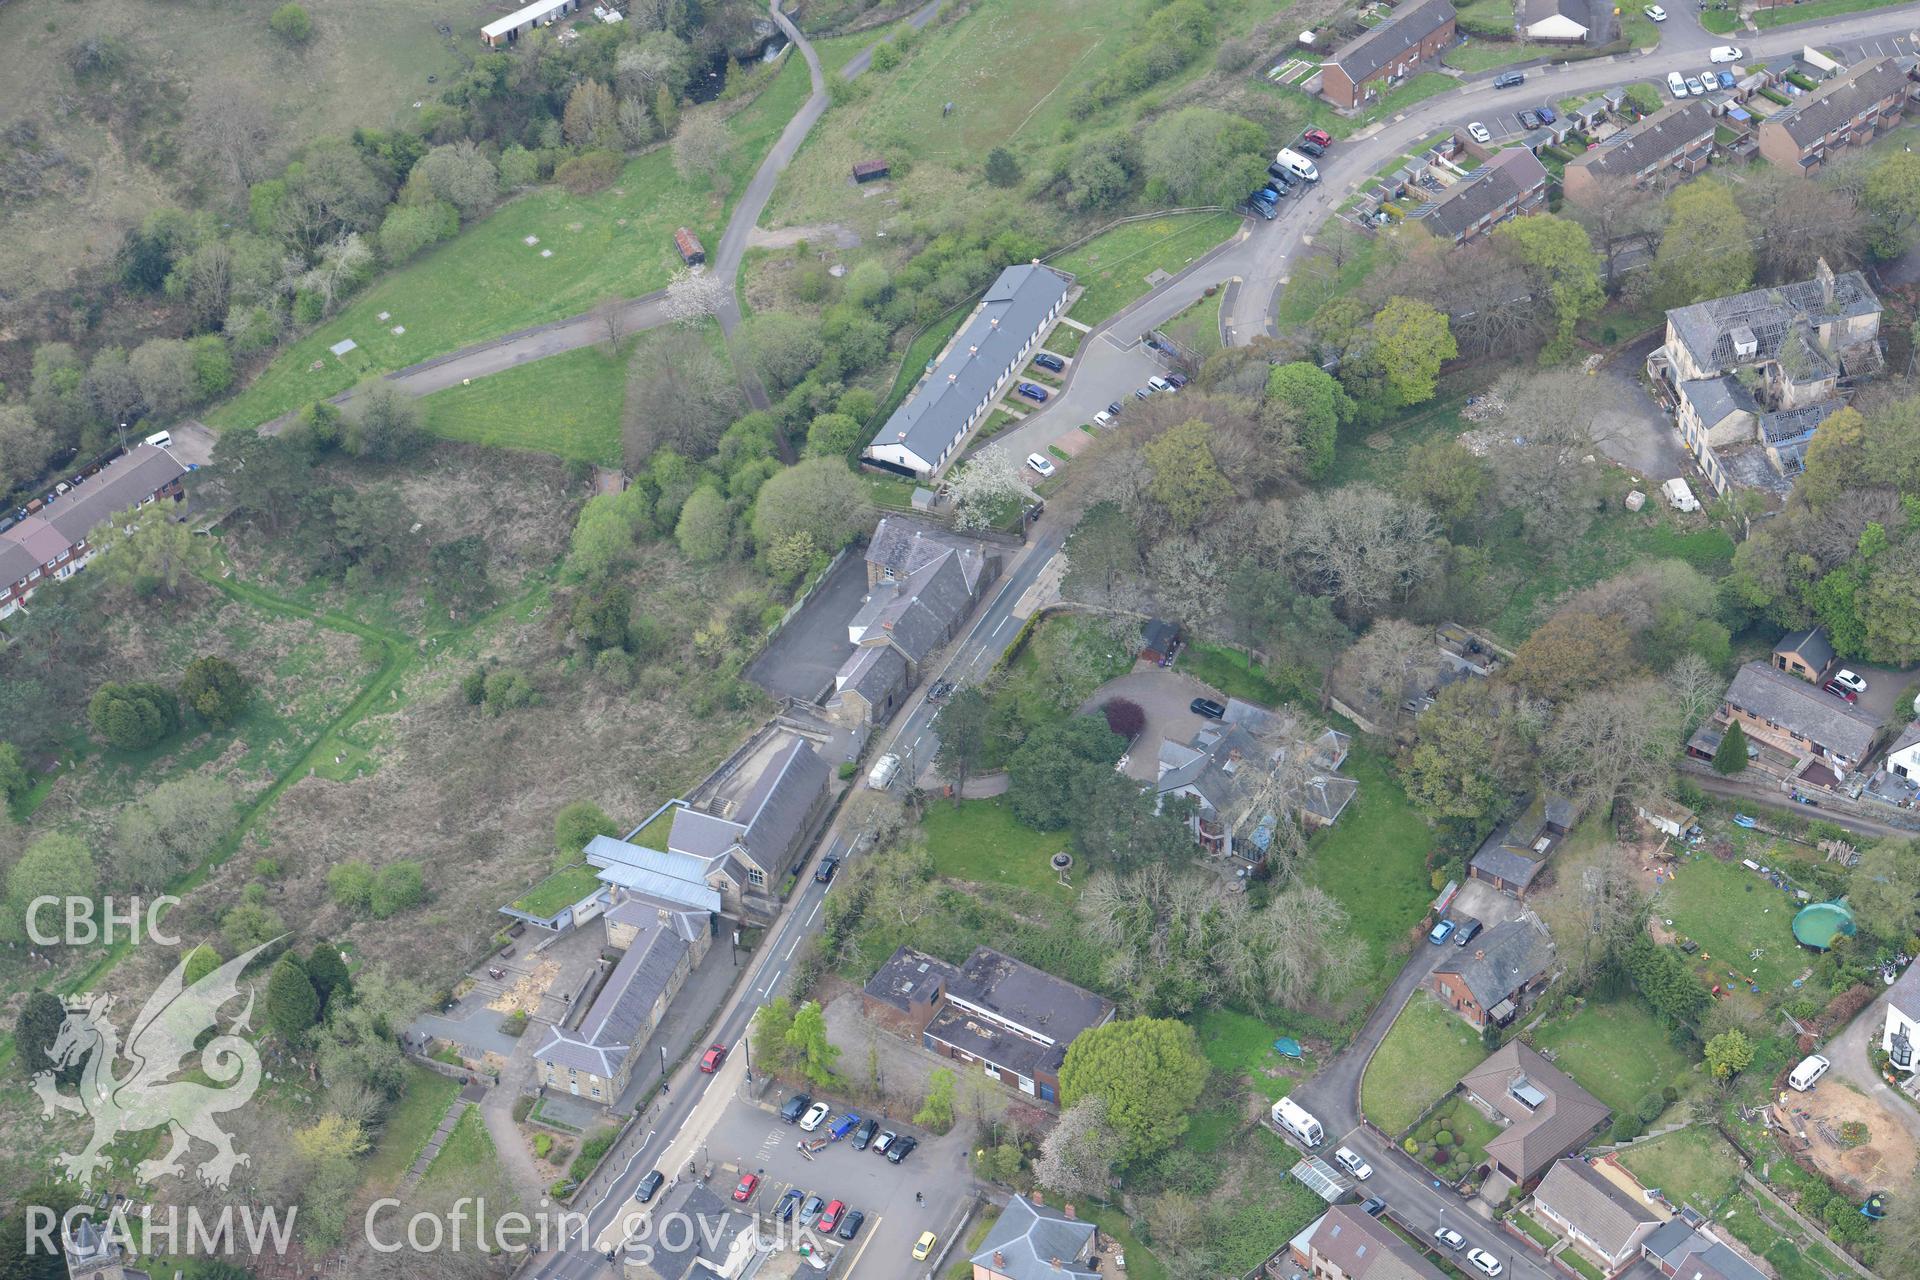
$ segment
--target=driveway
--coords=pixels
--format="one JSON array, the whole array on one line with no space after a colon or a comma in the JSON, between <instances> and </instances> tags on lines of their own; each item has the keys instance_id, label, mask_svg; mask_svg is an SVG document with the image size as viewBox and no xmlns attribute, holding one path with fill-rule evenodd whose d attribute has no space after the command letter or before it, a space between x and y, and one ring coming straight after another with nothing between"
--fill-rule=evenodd
<instances>
[{"instance_id":1,"label":"driveway","mask_svg":"<svg viewBox=\"0 0 1920 1280\"><path fill-rule=\"evenodd\" d=\"M1920 1145L1920 1111L1873 1070L1868 1054L1869 1044L1877 1043L1884 1027L1890 991L1881 995L1821 1050L1832 1061L1832 1075L1849 1083L1874 1100L1907 1131L1911 1140Z\"/></svg>"},{"instance_id":2,"label":"driveway","mask_svg":"<svg viewBox=\"0 0 1920 1280\"><path fill-rule=\"evenodd\" d=\"M1113 698L1125 698L1138 704L1146 714L1146 726L1126 757L1124 773L1141 782L1156 781L1158 752L1163 739L1187 744L1199 728L1211 721L1190 711L1191 700L1204 695L1224 703L1225 695L1188 675L1142 662L1135 670L1100 687L1078 710L1083 714L1096 710Z\"/></svg>"},{"instance_id":3,"label":"driveway","mask_svg":"<svg viewBox=\"0 0 1920 1280\"><path fill-rule=\"evenodd\" d=\"M1883 726L1896 729L1916 716L1912 703L1902 696L1920 679L1920 668L1903 670L1848 660L1837 665L1853 671L1867 681L1867 690L1858 697L1856 708L1875 716Z\"/></svg>"},{"instance_id":4,"label":"driveway","mask_svg":"<svg viewBox=\"0 0 1920 1280\"><path fill-rule=\"evenodd\" d=\"M854 648L848 637L848 625L867 595L866 565L863 556L849 552L829 574L799 611L746 669L747 678L773 695L819 702L831 688L835 673Z\"/></svg>"},{"instance_id":5,"label":"driveway","mask_svg":"<svg viewBox=\"0 0 1920 1280\"><path fill-rule=\"evenodd\" d=\"M1663 340L1663 335L1652 335L1623 350L1594 374L1595 416L1592 428L1601 453L1653 484L1688 474L1689 460L1668 414L1659 406L1641 380L1646 355Z\"/></svg>"}]
</instances>

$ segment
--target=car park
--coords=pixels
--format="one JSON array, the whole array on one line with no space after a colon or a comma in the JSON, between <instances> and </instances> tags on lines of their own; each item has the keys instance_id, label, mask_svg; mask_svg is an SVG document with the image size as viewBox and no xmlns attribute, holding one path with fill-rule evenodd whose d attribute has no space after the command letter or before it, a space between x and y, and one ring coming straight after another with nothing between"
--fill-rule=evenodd
<instances>
[{"instance_id":1,"label":"car park","mask_svg":"<svg viewBox=\"0 0 1920 1280\"><path fill-rule=\"evenodd\" d=\"M1018 394L1037 403L1044 403L1048 398L1049 394L1047 390L1032 382L1021 382L1017 387Z\"/></svg>"},{"instance_id":2,"label":"car park","mask_svg":"<svg viewBox=\"0 0 1920 1280\"><path fill-rule=\"evenodd\" d=\"M830 883L836 874L840 859L832 855L823 858L814 876L815 881L823 884Z\"/></svg>"},{"instance_id":3,"label":"car park","mask_svg":"<svg viewBox=\"0 0 1920 1280\"><path fill-rule=\"evenodd\" d=\"M810 1227L819 1221L825 1207L825 1202L817 1195L808 1195L802 1204L799 1211L799 1221L802 1226Z\"/></svg>"},{"instance_id":4,"label":"car park","mask_svg":"<svg viewBox=\"0 0 1920 1280\"><path fill-rule=\"evenodd\" d=\"M1184 387L1188 384L1189 380L1185 375L1178 372L1170 372L1166 375L1166 379L1176 390Z\"/></svg>"},{"instance_id":5,"label":"car park","mask_svg":"<svg viewBox=\"0 0 1920 1280\"><path fill-rule=\"evenodd\" d=\"M1151 389L1147 387L1143 386L1136 389L1133 394L1136 399L1144 401L1152 394Z\"/></svg>"},{"instance_id":6,"label":"car park","mask_svg":"<svg viewBox=\"0 0 1920 1280\"><path fill-rule=\"evenodd\" d=\"M1159 392L1169 392L1174 389L1172 383L1163 377L1157 375L1149 378L1149 386Z\"/></svg>"},{"instance_id":7,"label":"car park","mask_svg":"<svg viewBox=\"0 0 1920 1280\"><path fill-rule=\"evenodd\" d=\"M861 1117L855 1113L849 1112L837 1117L831 1124L828 1131L832 1140L838 1141L846 1137L861 1121Z\"/></svg>"},{"instance_id":8,"label":"car park","mask_svg":"<svg viewBox=\"0 0 1920 1280\"><path fill-rule=\"evenodd\" d=\"M1357 1180L1364 1181L1374 1175L1371 1166L1355 1152L1346 1147L1341 1147L1335 1153L1335 1159L1338 1164Z\"/></svg>"},{"instance_id":9,"label":"car park","mask_svg":"<svg viewBox=\"0 0 1920 1280\"><path fill-rule=\"evenodd\" d=\"M757 1189L760 1180L757 1174L747 1173L741 1177L733 1193L733 1199L737 1202L745 1202L750 1199Z\"/></svg>"},{"instance_id":10,"label":"car park","mask_svg":"<svg viewBox=\"0 0 1920 1280\"><path fill-rule=\"evenodd\" d=\"M1057 469L1052 462L1040 454L1035 453L1028 456L1025 464L1043 479L1053 476Z\"/></svg>"},{"instance_id":11,"label":"car park","mask_svg":"<svg viewBox=\"0 0 1920 1280\"><path fill-rule=\"evenodd\" d=\"M657 1193L665 1180L661 1171L656 1169L648 1173L641 1181L634 1193L633 1198L637 1203L649 1203Z\"/></svg>"},{"instance_id":12,"label":"car park","mask_svg":"<svg viewBox=\"0 0 1920 1280\"><path fill-rule=\"evenodd\" d=\"M1476 121L1467 124L1467 131L1472 140L1481 144L1491 143L1491 134L1484 124Z\"/></svg>"},{"instance_id":13,"label":"car park","mask_svg":"<svg viewBox=\"0 0 1920 1280\"><path fill-rule=\"evenodd\" d=\"M1310 182L1318 182L1319 176L1317 168L1308 157L1289 148L1284 148L1276 154L1276 163L1282 165L1297 177Z\"/></svg>"},{"instance_id":14,"label":"car park","mask_svg":"<svg viewBox=\"0 0 1920 1280\"><path fill-rule=\"evenodd\" d=\"M1470 1263L1478 1270L1489 1277L1497 1277L1502 1274L1503 1268L1501 1263L1490 1253L1483 1249L1475 1248L1468 1251L1467 1256Z\"/></svg>"},{"instance_id":15,"label":"car park","mask_svg":"<svg viewBox=\"0 0 1920 1280\"><path fill-rule=\"evenodd\" d=\"M1120 415L1122 411L1122 406L1120 402L1110 402L1105 411L1116 417Z\"/></svg>"},{"instance_id":16,"label":"car park","mask_svg":"<svg viewBox=\"0 0 1920 1280\"><path fill-rule=\"evenodd\" d=\"M930 1257L937 1242L937 1238L932 1231L923 1231L913 1248L912 1253L913 1260L924 1261Z\"/></svg>"},{"instance_id":17,"label":"car park","mask_svg":"<svg viewBox=\"0 0 1920 1280\"><path fill-rule=\"evenodd\" d=\"M1516 71L1508 71L1497 76L1493 82L1493 87L1499 89L1515 87L1525 82L1525 73Z\"/></svg>"},{"instance_id":18,"label":"car park","mask_svg":"<svg viewBox=\"0 0 1920 1280\"><path fill-rule=\"evenodd\" d=\"M1710 61L1716 63L1734 63L1740 61L1744 55L1742 50L1734 46L1718 46L1711 49L1709 53Z\"/></svg>"},{"instance_id":19,"label":"car park","mask_svg":"<svg viewBox=\"0 0 1920 1280\"><path fill-rule=\"evenodd\" d=\"M1667 15L1664 9L1658 5L1650 5L1643 8L1645 16L1657 23L1666 21Z\"/></svg>"},{"instance_id":20,"label":"car park","mask_svg":"<svg viewBox=\"0 0 1920 1280\"><path fill-rule=\"evenodd\" d=\"M893 1131L883 1131L873 1140L871 1148L875 1154L884 1155L889 1146L899 1139Z\"/></svg>"},{"instance_id":21,"label":"car park","mask_svg":"<svg viewBox=\"0 0 1920 1280\"><path fill-rule=\"evenodd\" d=\"M1105 428L1111 425L1113 421L1113 415L1105 411L1099 411L1094 416L1094 424L1100 428Z\"/></svg>"},{"instance_id":22,"label":"car park","mask_svg":"<svg viewBox=\"0 0 1920 1280\"><path fill-rule=\"evenodd\" d=\"M824 1233L833 1231L839 1223L846 1210L846 1206L843 1201L836 1199L828 1203L819 1219L818 1226L820 1231Z\"/></svg>"},{"instance_id":23,"label":"car park","mask_svg":"<svg viewBox=\"0 0 1920 1280\"><path fill-rule=\"evenodd\" d=\"M1225 714L1225 707L1217 701L1203 697L1196 697L1190 704L1190 712L1211 719L1222 719Z\"/></svg>"},{"instance_id":24,"label":"car park","mask_svg":"<svg viewBox=\"0 0 1920 1280\"><path fill-rule=\"evenodd\" d=\"M724 1061L728 1052L727 1047L717 1043L709 1046L703 1055L700 1065L701 1072L710 1074L716 1072Z\"/></svg>"},{"instance_id":25,"label":"car park","mask_svg":"<svg viewBox=\"0 0 1920 1280\"><path fill-rule=\"evenodd\" d=\"M816 1131L827 1118L830 1113L830 1107L825 1102L815 1102L808 1110L800 1121L799 1126L802 1131L811 1132Z\"/></svg>"},{"instance_id":26,"label":"car park","mask_svg":"<svg viewBox=\"0 0 1920 1280\"><path fill-rule=\"evenodd\" d=\"M1458 1251L1465 1246L1464 1237L1454 1230L1443 1226L1436 1229L1433 1233L1433 1238L1438 1242L1450 1250Z\"/></svg>"},{"instance_id":27,"label":"car park","mask_svg":"<svg viewBox=\"0 0 1920 1280\"><path fill-rule=\"evenodd\" d=\"M1666 83L1670 93L1676 98L1684 98L1689 95L1684 77L1679 72L1669 72Z\"/></svg>"},{"instance_id":28,"label":"car park","mask_svg":"<svg viewBox=\"0 0 1920 1280\"><path fill-rule=\"evenodd\" d=\"M1542 105L1535 109L1543 124L1551 124L1557 121L1557 114L1551 106Z\"/></svg>"},{"instance_id":29,"label":"car park","mask_svg":"<svg viewBox=\"0 0 1920 1280\"><path fill-rule=\"evenodd\" d=\"M1836 681L1829 681L1823 687L1825 691L1851 704L1857 702L1858 695L1841 685Z\"/></svg>"},{"instance_id":30,"label":"car park","mask_svg":"<svg viewBox=\"0 0 1920 1280\"><path fill-rule=\"evenodd\" d=\"M1034 357L1034 364L1054 372L1064 371L1065 363L1061 358L1045 352L1041 352Z\"/></svg>"},{"instance_id":31,"label":"car park","mask_svg":"<svg viewBox=\"0 0 1920 1280\"><path fill-rule=\"evenodd\" d=\"M1248 211L1264 220L1271 221L1277 218L1277 205L1271 202L1255 201L1250 201L1247 207Z\"/></svg>"},{"instance_id":32,"label":"car park","mask_svg":"<svg viewBox=\"0 0 1920 1280\"><path fill-rule=\"evenodd\" d=\"M847 1211L836 1233L839 1239L843 1241L851 1241L856 1238L864 1222L864 1213L856 1209Z\"/></svg>"},{"instance_id":33,"label":"car park","mask_svg":"<svg viewBox=\"0 0 1920 1280\"><path fill-rule=\"evenodd\" d=\"M776 1221L790 1221L804 1194L798 1187L790 1187L778 1201L771 1215Z\"/></svg>"},{"instance_id":34,"label":"car park","mask_svg":"<svg viewBox=\"0 0 1920 1280\"><path fill-rule=\"evenodd\" d=\"M879 1126L876 1120L868 1118L855 1133L852 1145L854 1150L865 1150L872 1142L878 1132Z\"/></svg>"},{"instance_id":35,"label":"car park","mask_svg":"<svg viewBox=\"0 0 1920 1280\"><path fill-rule=\"evenodd\" d=\"M1429 934L1430 942L1437 944L1443 944L1456 928L1455 922L1450 919L1443 919L1437 923Z\"/></svg>"},{"instance_id":36,"label":"car park","mask_svg":"<svg viewBox=\"0 0 1920 1280\"><path fill-rule=\"evenodd\" d=\"M780 1111L781 1119L790 1124L795 1124L813 1103L811 1097L803 1093L796 1093L783 1104Z\"/></svg>"},{"instance_id":37,"label":"car park","mask_svg":"<svg viewBox=\"0 0 1920 1280\"><path fill-rule=\"evenodd\" d=\"M1518 112L1517 119L1523 128L1529 130L1538 129L1541 125L1541 119L1535 111L1529 109Z\"/></svg>"},{"instance_id":38,"label":"car park","mask_svg":"<svg viewBox=\"0 0 1920 1280\"><path fill-rule=\"evenodd\" d=\"M1706 91L1704 87L1697 77L1688 76L1685 81L1688 93L1693 96L1703 96Z\"/></svg>"},{"instance_id":39,"label":"car park","mask_svg":"<svg viewBox=\"0 0 1920 1280\"><path fill-rule=\"evenodd\" d=\"M1857 694L1862 694L1866 692L1868 687L1866 680L1849 669L1841 669L1832 678L1832 682L1842 686Z\"/></svg>"},{"instance_id":40,"label":"car park","mask_svg":"<svg viewBox=\"0 0 1920 1280\"><path fill-rule=\"evenodd\" d=\"M885 1154L888 1161L896 1165L902 1163L917 1147L917 1139L907 1136L900 1136L890 1143Z\"/></svg>"},{"instance_id":41,"label":"car park","mask_svg":"<svg viewBox=\"0 0 1920 1280\"><path fill-rule=\"evenodd\" d=\"M1325 154L1325 146L1303 138L1297 145L1301 152L1311 157L1318 158Z\"/></svg>"},{"instance_id":42,"label":"car park","mask_svg":"<svg viewBox=\"0 0 1920 1280\"><path fill-rule=\"evenodd\" d=\"M1461 947L1465 947L1483 931L1484 925L1478 920L1469 918L1461 922L1456 930L1455 945Z\"/></svg>"}]
</instances>

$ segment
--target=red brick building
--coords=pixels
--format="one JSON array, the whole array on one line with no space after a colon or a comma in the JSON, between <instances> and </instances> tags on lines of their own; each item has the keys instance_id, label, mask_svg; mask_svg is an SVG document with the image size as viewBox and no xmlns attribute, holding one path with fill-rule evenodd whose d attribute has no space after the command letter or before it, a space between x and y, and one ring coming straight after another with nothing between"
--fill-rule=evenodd
<instances>
[{"instance_id":1,"label":"red brick building","mask_svg":"<svg viewBox=\"0 0 1920 1280\"><path fill-rule=\"evenodd\" d=\"M1402 80L1437 62L1439 55L1455 41L1456 13L1448 0L1415 0L1383 23L1350 42L1322 67L1322 95L1335 106L1351 109L1375 98Z\"/></svg>"},{"instance_id":2,"label":"red brick building","mask_svg":"<svg viewBox=\"0 0 1920 1280\"><path fill-rule=\"evenodd\" d=\"M64 579L82 569L96 550L88 539L91 532L115 514L160 499L175 500L181 495L180 478L187 470L163 448L143 442L66 493L0 533L0 619L13 614L46 581Z\"/></svg>"}]
</instances>

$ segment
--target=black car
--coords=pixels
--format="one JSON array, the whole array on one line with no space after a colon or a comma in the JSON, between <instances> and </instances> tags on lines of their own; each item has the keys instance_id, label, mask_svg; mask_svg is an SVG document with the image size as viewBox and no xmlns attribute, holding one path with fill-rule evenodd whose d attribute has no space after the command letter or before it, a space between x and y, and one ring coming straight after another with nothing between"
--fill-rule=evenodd
<instances>
[{"instance_id":1,"label":"black car","mask_svg":"<svg viewBox=\"0 0 1920 1280\"><path fill-rule=\"evenodd\" d=\"M1109 403L1106 411L1113 416L1120 416L1122 409L1122 405L1118 401Z\"/></svg>"},{"instance_id":2,"label":"black car","mask_svg":"<svg viewBox=\"0 0 1920 1280\"><path fill-rule=\"evenodd\" d=\"M889 1145L886 1154L886 1158L890 1163L899 1164L905 1160L917 1146L917 1140L909 1136L899 1136Z\"/></svg>"},{"instance_id":3,"label":"black car","mask_svg":"<svg viewBox=\"0 0 1920 1280\"><path fill-rule=\"evenodd\" d=\"M796 1093L781 1106L780 1117L787 1123L795 1125L813 1103L811 1097L803 1093Z\"/></svg>"},{"instance_id":4,"label":"black car","mask_svg":"<svg viewBox=\"0 0 1920 1280\"><path fill-rule=\"evenodd\" d=\"M1482 923L1475 919L1468 919L1461 922L1455 933L1456 946L1465 947L1482 932L1484 927Z\"/></svg>"},{"instance_id":5,"label":"black car","mask_svg":"<svg viewBox=\"0 0 1920 1280\"><path fill-rule=\"evenodd\" d=\"M1190 712L1210 719L1220 719L1224 717L1225 707L1220 703L1211 699L1200 697L1193 700L1190 705Z\"/></svg>"},{"instance_id":6,"label":"black car","mask_svg":"<svg viewBox=\"0 0 1920 1280\"><path fill-rule=\"evenodd\" d=\"M648 1173L641 1181L634 1193L634 1201L641 1203L649 1203L664 1183L664 1175L657 1169Z\"/></svg>"},{"instance_id":7,"label":"black car","mask_svg":"<svg viewBox=\"0 0 1920 1280\"><path fill-rule=\"evenodd\" d=\"M878 1131L879 1127L878 1120L868 1119L855 1132L852 1145L854 1150L866 1150Z\"/></svg>"},{"instance_id":8,"label":"black car","mask_svg":"<svg viewBox=\"0 0 1920 1280\"><path fill-rule=\"evenodd\" d=\"M1322 157L1325 153L1325 148L1319 144L1303 138L1295 144L1297 149L1312 157Z\"/></svg>"},{"instance_id":9,"label":"black car","mask_svg":"<svg viewBox=\"0 0 1920 1280\"><path fill-rule=\"evenodd\" d=\"M1497 76L1493 82L1493 86L1497 89L1515 87L1523 83L1526 78L1524 73L1516 71L1509 71Z\"/></svg>"},{"instance_id":10,"label":"black car","mask_svg":"<svg viewBox=\"0 0 1920 1280\"><path fill-rule=\"evenodd\" d=\"M1363 1212L1370 1216L1378 1217L1387 1207L1384 1199L1376 1196L1365 1200L1360 1207Z\"/></svg>"},{"instance_id":11,"label":"black car","mask_svg":"<svg viewBox=\"0 0 1920 1280\"><path fill-rule=\"evenodd\" d=\"M849 1209L844 1211L843 1218L835 1234L843 1241L851 1241L857 1236L864 1222L864 1214L857 1210Z\"/></svg>"},{"instance_id":12,"label":"black car","mask_svg":"<svg viewBox=\"0 0 1920 1280\"><path fill-rule=\"evenodd\" d=\"M814 876L815 881L823 884L830 883L836 873L840 860L837 856L828 856L823 858Z\"/></svg>"},{"instance_id":13,"label":"black car","mask_svg":"<svg viewBox=\"0 0 1920 1280\"><path fill-rule=\"evenodd\" d=\"M1529 109L1518 112L1517 119L1524 129L1531 130L1539 128L1542 122L1535 111Z\"/></svg>"},{"instance_id":14,"label":"black car","mask_svg":"<svg viewBox=\"0 0 1920 1280\"><path fill-rule=\"evenodd\" d=\"M1036 355L1033 362L1040 367L1056 372L1064 371L1064 362L1060 358L1049 353L1042 352Z\"/></svg>"},{"instance_id":15,"label":"black car","mask_svg":"<svg viewBox=\"0 0 1920 1280\"><path fill-rule=\"evenodd\" d=\"M1184 375L1177 372L1170 372L1166 375L1166 380L1177 389L1183 388L1191 381Z\"/></svg>"},{"instance_id":16,"label":"black car","mask_svg":"<svg viewBox=\"0 0 1920 1280\"><path fill-rule=\"evenodd\" d=\"M1291 185L1293 178L1290 172L1277 163L1268 166L1267 175L1283 186Z\"/></svg>"}]
</instances>

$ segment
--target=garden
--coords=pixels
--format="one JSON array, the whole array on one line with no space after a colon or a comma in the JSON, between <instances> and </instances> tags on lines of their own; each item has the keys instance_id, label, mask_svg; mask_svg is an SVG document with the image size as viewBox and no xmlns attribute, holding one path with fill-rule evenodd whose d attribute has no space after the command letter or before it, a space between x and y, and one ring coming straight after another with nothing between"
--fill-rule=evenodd
<instances>
[{"instance_id":1,"label":"garden","mask_svg":"<svg viewBox=\"0 0 1920 1280\"><path fill-rule=\"evenodd\" d=\"M1485 1160L1487 1144L1500 1135L1501 1128L1462 1095L1457 1094L1435 1110L1402 1143L1402 1147L1442 1179L1456 1184L1473 1172Z\"/></svg>"},{"instance_id":2,"label":"garden","mask_svg":"<svg viewBox=\"0 0 1920 1280\"><path fill-rule=\"evenodd\" d=\"M1758 988L1757 997L1768 1002L1789 993L1791 982L1812 967L1812 955L1801 950L1790 931L1799 902L1738 862L1722 862L1710 856L1698 856L1680 866L1655 897L1654 912L1676 934L1701 944L1696 960L1711 983L1726 986L1730 967L1738 970L1744 982Z\"/></svg>"},{"instance_id":3,"label":"garden","mask_svg":"<svg viewBox=\"0 0 1920 1280\"><path fill-rule=\"evenodd\" d=\"M1620 1161L1645 1188L1658 1189L1675 1205L1688 1204L1712 1216L1738 1185L1740 1166L1733 1148L1709 1125L1695 1125L1628 1148L1620 1154Z\"/></svg>"},{"instance_id":4,"label":"garden","mask_svg":"<svg viewBox=\"0 0 1920 1280\"><path fill-rule=\"evenodd\" d=\"M1480 1034L1433 995L1423 990L1416 993L1396 1019L1369 1063L1361 1087L1362 1111L1386 1133L1397 1136L1409 1129L1429 1107L1452 1091L1466 1073L1485 1059L1487 1052Z\"/></svg>"},{"instance_id":5,"label":"garden","mask_svg":"<svg viewBox=\"0 0 1920 1280\"><path fill-rule=\"evenodd\" d=\"M1529 1033L1532 1046L1550 1055L1556 1065L1619 1115L1638 1110L1649 1094L1659 1094L1667 1088L1684 1089L1691 1081L1692 1054L1675 1046L1665 1025L1642 1000L1629 996L1608 1002L1582 1002L1577 1011L1550 1019Z\"/></svg>"}]
</instances>

